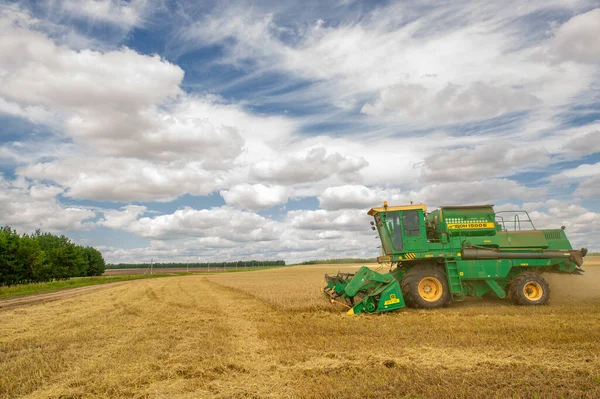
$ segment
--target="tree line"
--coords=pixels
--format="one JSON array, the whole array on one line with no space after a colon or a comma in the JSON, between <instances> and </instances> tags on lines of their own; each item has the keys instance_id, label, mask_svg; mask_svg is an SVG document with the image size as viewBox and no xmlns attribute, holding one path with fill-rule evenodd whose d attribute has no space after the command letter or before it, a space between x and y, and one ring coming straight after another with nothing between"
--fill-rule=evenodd
<instances>
[{"instance_id":1,"label":"tree line","mask_svg":"<svg viewBox=\"0 0 600 399\"><path fill-rule=\"evenodd\" d=\"M105 268L105 262L100 252L92 247L85 247L75 244L67 237L63 235L59 236L37 230L32 235L24 234L20 235L9 226L5 226L0 229L0 286L68 279L72 277L94 276L103 275Z\"/></svg>"},{"instance_id":2,"label":"tree line","mask_svg":"<svg viewBox=\"0 0 600 399\"><path fill-rule=\"evenodd\" d=\"M285 266L285 261L281 260L269 260L265 261L251 260L247 261L215 262L193 263L128 263L110 264L106 265L106 269L121 269L144 268L150 268L151 266L155 268L229 268L260 267L264 267Z\"/></svg>"}]
</instances>

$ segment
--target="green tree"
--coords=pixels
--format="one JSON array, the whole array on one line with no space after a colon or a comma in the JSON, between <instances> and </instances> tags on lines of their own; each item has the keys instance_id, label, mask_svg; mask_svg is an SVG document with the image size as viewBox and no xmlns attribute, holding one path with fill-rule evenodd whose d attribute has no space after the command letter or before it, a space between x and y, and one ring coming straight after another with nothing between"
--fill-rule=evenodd
<instances>
[{"instance_id":1,"label":"green tree","mask_svg":"<svg viewBox=\"0 0 600 399\"><path fill-rule=\"evenodd\" d=\"M10 226L0 227L0 285L6 285L42 281L50 281L54 279L66 279L77 276L85 276L102 275L105 268L105 262L100 252L91 247L84 247L74 244L67 236L57 236L50 233L43 233L38 229L31 235L24 234L20 236Z\"/></svg>"},{"instance_id":2,"label":"green tree","mask_svg":"<svg viewBox=\"0 0 600 399\"><path fill-rule=\"evenodd\" d=\"M51 272L51 279L67 279L71 277L85 275L87 263L83 251L77 246L66 236L57 236L50 233L41 233L37 230L33 237L37 241L41 248L45 253L45 260L50 268Z\"/></svg>"},{"instance_id":3,"label":"green tree","mask_svg":"<svg viewBox=\"0 0 600 399\"><path fill-rule=\"evenodd\" d=\"M19 246L17 254L19 260L22 264L23 268L23 282L48 281L50 278L50 269L45 261L45 254L40 247L36 240L25 234L19 239Z\"/></svg>"},{"instance_id":4,"label":"green tree","mask_svg":"<svg viewBox=\"0 0 600 399\"><path fill-rule=\"evenodd\" d=\"M5 226L0 231L0 284L7 285L11 285L16 284L23 280L24 274L23 265L20 261L18 255L20 236L9 226Z\"/></svg>"},{"instance_id":5,"label":"green tree","mask_svg":"<svg viewBox=\"0 0 600 399\"><path fill-rule=\"evenodd\" d=\"M99 276L103 274L105 270L105 262L102 255L99 251L92 247L85 247L83 249L87 264L87 268L86 273L87 276Z\"/></svg>"}]
</instances>

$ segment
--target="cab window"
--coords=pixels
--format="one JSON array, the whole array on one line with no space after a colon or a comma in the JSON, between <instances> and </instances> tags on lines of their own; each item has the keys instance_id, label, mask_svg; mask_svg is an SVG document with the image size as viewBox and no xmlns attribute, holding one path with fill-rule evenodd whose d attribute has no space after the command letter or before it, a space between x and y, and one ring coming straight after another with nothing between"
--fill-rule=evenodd
<instances>
[{"instance_id":1,"label":"cab window","mask_svg":"<svg viewBox=\"0 0 600 399\"><path fill-rule=\"evenodd\" d=\"M420 224L419 215L418 211L414 210L415 211L404 211L402 218L404 229L404 235L408 237L415 236L420 236Z\"/></svg>"},{"instance_id":2,"label":"cab window","mask_svg":"<svg viewBox=\"0 0 600 399\"><path fill-rule=\"evenodd\" d=\"M402 231L400 223L400 217L398 212L391 212L387 213L388 229L393 246L395 251L402 251L403 249Z\"/></svg>"}]
</instances>

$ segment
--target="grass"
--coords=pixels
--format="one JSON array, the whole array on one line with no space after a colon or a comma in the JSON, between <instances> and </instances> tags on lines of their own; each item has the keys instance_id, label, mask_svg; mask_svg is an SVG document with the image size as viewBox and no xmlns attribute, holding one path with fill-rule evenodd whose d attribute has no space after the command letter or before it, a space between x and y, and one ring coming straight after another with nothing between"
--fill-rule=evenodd
<instances>
[{"instance_id":1,"label":"grass","mask_svg":"<svg viewBox=\"0 0 600 399\"><path fill-rule=\"evenodd\" d=\"M404 310L389 314L349 317L322 296L323 274L355 270L361 265L331 265L282 268L244 273L186 276L138 281L60 301L0 311L0 398L93 398L116 397L139 398L310 398L333 397L356 398L532 398L600 398L600 260L586 259L587 276L548 276L554 293L548 306L537 308L517 307L501 300L470 300L435 311Z\"/></svg>"}]
</instances>

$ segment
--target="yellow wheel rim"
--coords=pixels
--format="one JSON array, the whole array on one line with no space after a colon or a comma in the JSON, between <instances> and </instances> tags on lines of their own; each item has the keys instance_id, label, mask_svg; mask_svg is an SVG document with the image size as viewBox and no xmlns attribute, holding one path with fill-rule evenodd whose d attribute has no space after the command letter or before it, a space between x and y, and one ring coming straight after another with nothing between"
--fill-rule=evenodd
<instances>
[{"instance_id":1,"label":"yellow wheel rim","mask_svg":"<svg viewBox=\"0 0 600 399\"><path fill-rule=\"evenodd\" d=\"M536 282L531 281L524 285L523 292L526 298L533 301L539 300L542 297L543 293L543 288Z\"/></svg>"},{"instance_id":2,"label":"yellow wheel rim","mask_svg":"<svg viewBox=\"0 0 600 399\"><path fill-rule=\"evenodd\" d=\"M430 302L434 302L440 299L442 295L443 291L443 287L441 282L437 278L431 277L425 277L419 282L418 289L419 295L426 301Z\"/></svg>"}]
</instances>

